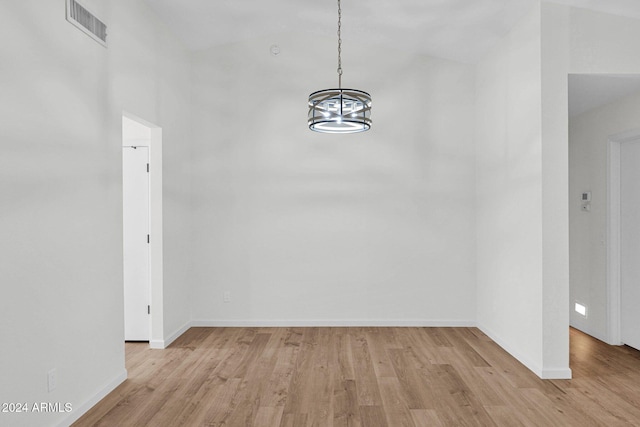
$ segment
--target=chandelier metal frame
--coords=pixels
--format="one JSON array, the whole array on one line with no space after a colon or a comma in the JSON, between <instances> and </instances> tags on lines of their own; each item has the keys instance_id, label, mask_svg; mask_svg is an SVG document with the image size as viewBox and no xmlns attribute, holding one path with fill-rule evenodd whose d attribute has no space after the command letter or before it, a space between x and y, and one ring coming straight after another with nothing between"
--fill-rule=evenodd
<instances>
[{"instance_id":1,"label":"chandelier metal frame","mask_svg":"<svg viewBox=\"0 0 640 427\"><path fill-rule=\"evenodd\" d=\"M323 133L353 133L366 131L371 128L371 97L369 93L355 89L342 89L342 77L343 71L341 57L342 50L341 27L341 19L342 13L341 0L338 0L338 66L337 70L338 76L338 88L320 90L309 94L308 126L311 130Z\"/></svg>"}]
</instances>

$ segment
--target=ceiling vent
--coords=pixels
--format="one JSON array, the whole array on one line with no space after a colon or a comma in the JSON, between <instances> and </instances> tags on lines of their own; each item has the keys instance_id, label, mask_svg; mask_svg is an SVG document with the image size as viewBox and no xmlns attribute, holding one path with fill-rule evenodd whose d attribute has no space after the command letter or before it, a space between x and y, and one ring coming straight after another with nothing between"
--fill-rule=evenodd
<instances>
[{"instance_id":1,"label":"ceiling vent","mask_svg":"<svg viewBox=\"0 0 640 427\"><path fill-rule=\"evenodd\" d=\"M95 40L97 42L107 48L106 37L107 39L107 29L106 25L84 7L75 0L66 0L66 19L75 26Z\"/></svg>"}]
</instances>

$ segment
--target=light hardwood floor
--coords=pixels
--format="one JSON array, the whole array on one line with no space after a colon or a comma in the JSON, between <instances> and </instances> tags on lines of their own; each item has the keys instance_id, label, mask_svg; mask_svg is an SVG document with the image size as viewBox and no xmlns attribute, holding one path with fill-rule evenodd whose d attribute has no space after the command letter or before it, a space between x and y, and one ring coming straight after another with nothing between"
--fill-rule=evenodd
<instances>
[{"instance_id":1,"label":"light hardwood floor","mask_svg":"<svg viewBox=\"0 0 640 427\"><path fill-rule=\"evenodd\" d=\"M609 346L575 330L571 329L571 363L574 379L545 381L539 379L476 328L192 328L165 350L150 350L147 343L126 343L126 360L129 379L81 418L74 426L254 426L258 427L355 426L365 427L490 426L640 426L640 353L628 347Z\"/></svg>"}]
</instances>

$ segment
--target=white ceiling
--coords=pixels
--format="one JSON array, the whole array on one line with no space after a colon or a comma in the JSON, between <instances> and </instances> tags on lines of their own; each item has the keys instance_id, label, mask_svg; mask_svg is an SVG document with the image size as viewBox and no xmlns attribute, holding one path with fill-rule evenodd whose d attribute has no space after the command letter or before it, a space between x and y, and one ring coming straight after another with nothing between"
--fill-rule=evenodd
<instances>
[{"instance_id":1,"label":"white ceiling","mask_svg":"<svg viewBox=\"0 0 640 427\"><path fill-rule=\"evenodd\" d=\"M585 112L604 105L614 102L632 94L640 92L640 75L615 75L573 74L569 76L568 84L569 88L569 116L574 117Z\"/></svg>"},{"instance_id":2,"label":"white ceiling","mask_svg":"<svg viewBox=\"0 0 640 427\"><path fill-rule=\"evenodd\" d=\"M469 63L477 62L538 0L394 0L342 0L343 18L343 40L346 45L350 40L370 42L374 44ZM287 32L305 32L313 34L334 36L337 24L337 2L332 0L315 1L302 0L146 0L189 49L198 50L228 43ZM555 0L555 2L622 15L640 18L640 0Z\"/></svg>"},{"instance_id":3,"label":"white ceiling","mask_svg":"<svg viewBox=\"0 0 640 427\"><path fill-rule=\"evenodd\" d=\"M527 13L538 0L375 0L342 0L343 18L343 39L346 46L352 40L474 64ZM145 0L190 50L198 50L249 39L273 35L276 43L278 34L288 32L302 32L319 35L336 36L337 1L331 0ZM569 114L573 116L617 100L629 94L640 91L640 76L602 75L598 76L574 75L569 78ZM555 2L640 19L640 0L552 0Z\"/></svg>"}]
</instances>

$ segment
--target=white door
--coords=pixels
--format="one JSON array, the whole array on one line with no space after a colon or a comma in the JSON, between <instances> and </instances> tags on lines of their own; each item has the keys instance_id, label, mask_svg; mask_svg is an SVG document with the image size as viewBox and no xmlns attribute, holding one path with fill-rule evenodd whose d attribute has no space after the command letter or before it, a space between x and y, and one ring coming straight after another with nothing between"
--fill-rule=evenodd
<instances>
[{"instance_id":1,"label":"white door","mask_svg":"<svg viewBox=\"0 0 640 427\"><path fill-rule=\"evenodd\" d=\"M149 179L148 166L149 158L148 147L124 147L123 148L123 223L124 287L125 341L150 341L150 275L149 252Z\"/></svg>"},{"instance_id":2,"label":"white door","mask_svg":"<svg viewBox=\"0 0 640 427\"><path fill-rule=\"evenodd\" d=\"M637 349L640 349L640 141L621 143L621 186L620 191L621 231L621 261L620 270L621 292L621 309L620 314L622 342Z\"/></svg>"}]
</instances>

